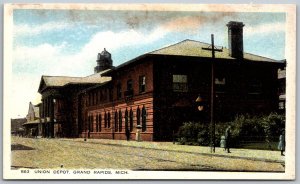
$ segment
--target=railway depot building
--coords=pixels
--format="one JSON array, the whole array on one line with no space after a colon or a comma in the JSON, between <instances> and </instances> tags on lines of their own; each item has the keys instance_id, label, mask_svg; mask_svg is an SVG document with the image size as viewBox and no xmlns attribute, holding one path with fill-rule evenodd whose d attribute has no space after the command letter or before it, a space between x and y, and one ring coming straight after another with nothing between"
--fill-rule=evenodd
<instances>
[{"instance_id":1,"label":"railway depot building","mask_svg":"<svg viewBox=\"0 0 300 184\"><path fill-rule=\"evenodd\" d=\"M142 140L153 141L171 140L173 135L184 122L191 121L210 122L211 76L211 66L214 62L215 111L215 121L226 121L238 114L245 113L267 113L278 110L278 69L285 67L285 61L279 61L243 52L243 22L228 22L228 37L229 47L215 53L215 58L212 58L212 51L204 48L211 48L210 44L192 40L186 40L139 56L116 67L112 66L111 54L105 50L98 54L97 65L94 69L95 74L85 77L42 76L38 92L42 93L41 120L45 129L44 137L75 137L121 139L126 139L126 132L128 132L133 140L138 127L140 128ZM195 101L200 94L203 101L203 111L199 112Z\"/></svg>"}]
</instances>

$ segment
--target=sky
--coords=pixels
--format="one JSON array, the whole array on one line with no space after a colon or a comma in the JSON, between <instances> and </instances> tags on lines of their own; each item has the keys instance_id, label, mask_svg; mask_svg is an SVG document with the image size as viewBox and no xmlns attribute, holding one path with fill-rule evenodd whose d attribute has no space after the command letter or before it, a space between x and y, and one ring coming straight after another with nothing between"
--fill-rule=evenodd
<instances>
[{"instance_id":1,"label":"sky","mask_svg":"<svg viewBox=\"0 0 300 184\"><path fill-rule=\"evenodd\" d=\"M131 11L83 10L15 9L13 13L13 31L12 86L11 102L18 105L11 114L11 118L25 117L28 111L29 102L36 104L40 102L41 97L37 92L42 75L67 76L85 76L93 74L97 56L104 48L112 54L113 65L117 66L140 55L187 39L210 43L211 34L214 34L215 44L219 46L228 47L226 24L230 21L239 21L244 23L244 51L278 60L285 59L285 36L286 17L285 13L252 13L232 12L156 11Z\"/></svg>"}]
</instances>

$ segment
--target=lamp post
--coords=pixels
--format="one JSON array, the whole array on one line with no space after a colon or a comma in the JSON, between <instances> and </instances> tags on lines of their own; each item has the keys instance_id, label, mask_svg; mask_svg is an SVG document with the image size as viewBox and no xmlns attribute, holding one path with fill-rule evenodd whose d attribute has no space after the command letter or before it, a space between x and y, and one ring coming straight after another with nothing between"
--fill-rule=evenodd
<instances>
[{"instance_id":1,"label":"lamp post","mask_svg":"<svg viewBox=\"0 0 300 184\"><path fill-rule=\"evenodd\" d=\"M215 129L214 112L214 105L215 91L214 87L215 81L215 68L214 66L215 52L222 52L223 50L223 48L219 49L214 46L214 36L215 35L211 34L211 47L206 48L202 48L202 50L207 50L211 51L212 55L211 68L211 95L210 110L211 128L211 152L215 152Z\"/></svg>"},{"instance_id":2,"label":"lamp post","mask_svg":"<svg viewBox=\"0 0 300 184\"><path fill-rule=\"evenodd\" d=\"M202 97L200 95L200 93L195 101L197 106L198 111L201 112L204 110L204 105ZM214 134L213 136L214 132L214 128L213 126L212 128L213 124L211 124L211 135L210 137L211 141L210 139L211 145L211 152L215 152L214 141Z\"/></svg>"}]
</instances>

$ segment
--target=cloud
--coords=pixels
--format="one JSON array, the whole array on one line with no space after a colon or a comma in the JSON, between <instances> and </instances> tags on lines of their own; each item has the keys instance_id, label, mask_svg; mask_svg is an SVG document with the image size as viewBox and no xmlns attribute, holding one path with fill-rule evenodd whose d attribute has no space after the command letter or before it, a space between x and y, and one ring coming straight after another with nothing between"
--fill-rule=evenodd
<instances>
[{"instance_id":1,"label":"cloud","mask_svg":"<svg viewBox=\"0 0 300 184\"><path fill-rule=\"evenodd\" d=\"M89 43L86 44L83 48L81 52L82 55L86 56L95 55L99 49L103 49L105 47L109 50L113 50L117 49L121 47L126 47L132 45L141 45L150 43L162 38L163 37L170 31L161 28L157 28L149 33L141 32L132 29L130 30L116 33L111 31L101 32L98 33L93 36Z\"/></svg>"},{"instance_id":2,"label":"cloud","mask_svg":"<svg viewBox=\"0 0 300 184\"><path fill-rule=\"evenodd\" d=\"M278 32L285 32L285 23L283 22L274 22L276 23L259 24L261 25L253 26L245 26L244 31L245 36L252 36L256 34L266 34Z\"/></svg>"},{"instance_id":3,"label":"cloud","mask_svg":"<svg viewBox=\"0 0 300 184\"><path fill-rule=\"evenodd\" d=\"M71 25L65 22L49 22L39 25L20 24L18 24L14 25L13 30L13 34L16 36L23 36L34 35L38 35L42 33L47 32L61 30L68 28L70 28Z\"/></svg>"},{"instance_id":4,"label":"cloud","mask_svg":"<svg viewBox=\"0 0 300 184\"><path fill-rule=\"evenodd\" d=\"M53 45L46 43L34 47L23 45L15 45L13 52L13 74L12 81L13 85L12 94L12 104L20 104L18 108L13 111L15 117L19 114L26 115L29 101L34 101L36 102L39 97L37 93L41 75L85 76L93 73L93 68L96 64L95 60L98 53L105 47L111 52L113 51L117 52L118 50L135 44L138 45L144 45L158 40L165 36L168 32L166 29L158 28L150 32L140 32L135 30L131 30L120 32L105 31L96 33L81 49L78 53L69 53L63 52L68 45L66 42L59 45Z\"/></svg>"},{"instance_id":5,"label":"cloud","mask_svg":"<svg viewBox=\"0 0 300 184\"><path fill-rule=\"evenodd\" d=\"M26 74L22 73L24 74L14 74L12 77L12 81L13 83L10 95L10 99L9 103L14 106L13 107L13 111L9 111L11 119L12 118L19 118L18 115L21 115L21 117L25 117L28 110L28 105L30 101L34 104L36 104L40 103L40 96L37 92L38 88L37 89L39 83L40 77L30 74Z\"/></svg>"},{"instance_id":6,"label":"cloud","mask_svg":"<svg viewBox=\"0 0 300 184\"><path fill-rule=\"evenodd\" d=\"M231 12L221 12L217 14L202 14L186 16L176 17L178 18L173 18L163 22L161 22L160 26L167 29L171 30L182 31L197 31L197 28L204 25L205 24L209 24L211 23L216 24L217 22L221 22L226 18L230 17L232 18L236 17L236 14Z\"/></svg>"}]
</instances>

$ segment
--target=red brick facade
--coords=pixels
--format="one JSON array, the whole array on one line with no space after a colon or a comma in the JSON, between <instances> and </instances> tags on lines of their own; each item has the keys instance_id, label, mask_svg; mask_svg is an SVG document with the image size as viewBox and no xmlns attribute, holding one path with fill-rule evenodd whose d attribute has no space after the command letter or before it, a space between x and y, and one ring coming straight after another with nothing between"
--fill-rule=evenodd
<instances>
[{"instance_id":1,"label":"red brick facade","mask_svg":"<svg viewBox=\"0 0 300 184\"><path fill-rule=\"evenodd\" d=\"M139 123L142 126L141 135L142 140L153 141L153 63L148 62L141 65L137 65L119 72L112 74L112 81L104 85L94 88L86 90L84 94L81 97L81 104L86 104L83 106L81 123L83 124L82 131L80 134L81 137L115 139L126 139L126 128L128 128L130 132L130 139L135 139L136 128ZM141 92L139 83L142 76L145 80L145 87ZM132 94L128 94L127 83L130 79L132 82Z\"/></svg>"}]
</instances>

